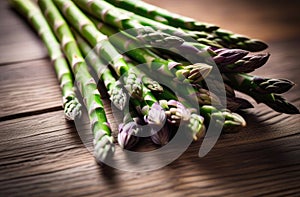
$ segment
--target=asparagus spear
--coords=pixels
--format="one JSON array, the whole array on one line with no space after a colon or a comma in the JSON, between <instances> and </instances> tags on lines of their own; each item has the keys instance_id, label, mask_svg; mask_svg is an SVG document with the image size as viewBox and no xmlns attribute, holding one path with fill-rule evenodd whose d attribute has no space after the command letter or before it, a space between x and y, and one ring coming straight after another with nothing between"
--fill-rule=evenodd
<instances>
[{"instance_id":1,"label":"asparagus spear","mask_svg":"<svg viewBox=\"0 0 300 197\"><path fill-rule=\"evenodd\" d=\"M250 96L258 103L263 103L265 104L274 110L281 113L292 114L299 114L299 110L294 106L287 101L281 96L276 94L279 94L287 91L294 85L291 81L284 79L266 79L249 75L243 74L224 74L223 77L225 82L235 89Z\"/></svg>"},{"instance_id":2,"label":"asparagus spear","mask_svg":"<svg viewBox=\"0 0 300 197\"><path fill-rule=\"evenodd\" d=\"M245 51L237 49L215 49L211 47L206 46L199 43L193 43L185 42L181 40L178 46L177 38L173 36L163 36L159 33L147 32L147 28L143 28L138 30L139 33L143 32L137 36L139 38L139 42L143 40L145 44L150 43L153 48L157 43L159 47L163 46L170 49L175 52L189 58L191 61L196 62L200 59L207 58L203 60L206 61L211 60L206 56L210 55L212 59L217 65L221 72L250 72L260 67L266 63L270 55L268 54L254 54L246 55L249 53ZM111 27L96 20L92 18L91 19L97 26L100 31L107 35L113 35L117 33L117 31ZM126 44L131 45L126 47L128 49L131 47L136 48L142 44L138 43L133 43L137 41L128 42L129 38L135 40L128 34L123 36L119 36L118 40L123 40ZM127 52L130 53L136 53L135 55L131 54L137 59L140 53L146 53L138 49L133 50L138 52ZM121 43L117 43L116 38L114 44L121 45ZM157 55L151 59L156 59L159 57ZM122 51L130 51L126 50L124 46ZM112 43L114 41L111 39ZM154 55L152 52L152 56Z\"/></svg>"},{"instance_id":3,"label":"asparagus spear","mask_svg":"<svg viewBox=\"0 0 300 197\"><path fill-rule=\"evenodd\" d=\"M289 80L285 79L275 79L265 78L258 76L254 76L247 74L240 73L238 74L225 74L224 76L225 82L227 82L234 81L250 91L254 91L261 94L268 94L272 93L281 94L286 92L290 90L295 84Z\"/></svg>"},{"instance_id":4,"label":"asparagus spear","mask_svg":"<svg viewBox=\"0 0 300 197\"><path fill-rule=\"evenodd\" d=\"M10 2L13 7L30 21L31 24L39 35L47 48L49 54L54 66L56 73L57 77L59 81L62 92L63 98L63 103L64 111L65 115L68 120L73 120L81 114L81 109L80 111L81 106L77 99L75 95L72 73L69 68L68 64L63 55L62 51L61 51L59 42L57 41L48 24L37 6L28 0L11 0Z\"/></svg>"},{"instance_id":5,"label":"asparagus spear","mask_svg":"<svg viewBox=\"0 0 300 197\"><path fill-rule=\"evenodd\" d=\"M169 26L163 27L158 28L165 33L157 32L153 32L152 28L148 27L146 31L142 31L142 36L140 32L136 32L136 29L145 30L145 26L141 25L137 20L133 19L126 15L121 12L113 6L103 1L95 0L83 0L75 2L77 5L97 18L107 23L120 29L129 29L135 33L139 34L139 39L144 37L149 38L147 34L151 34L152 40L154 40L161 46L171 43L174 45L171 47L180 47L180 54L185 53L183 54L188 55L192 52L195 54L202 54L202 51L206 51L209 50L212 54L214 51L214 58L218 59L218 61L222 60L222 64L223 63L231 64L248 54L247 52L240 50L235 50L231 51L227 49L216 50L213 48L209 48L206 46L199 43L194 43L194 40L189 37L191 36L184 33L185 32L181 32L177 29ZM159 23L150 25L152 27L158 27L164 25ZM186 39L184 40L177 37L182 37ZM218 45L217 48L219 48L222 46ZM231 60L230 63L226 61ZM159 36L159 40L156 40L158 38ZM250 61L250 58L247 60ZM171 34L172 36L168 35Z\"/></svg>"},{"instance_id":6,"label":"asparagus spear","mask_svg":"<svg viewBox=\"0 0 300 197\"><path fill-rule=\"evenodd\" d=\"M133 110L129 110L131 111L125 115L123 119L123 123L119 124L118 131L119 129L118 138L118 142L122 149L130 149L134 147L139 141L139 137L137 135L141 130L140 126L141 124L145 124L143 120L140 118L138 116L134 109Z\"/></svg>"},{"instance_id":7,"label":"asparagus spear","mask_svg":"<svg viewBox=\"0 0 300 197\"><path fill-rule=\"evenodd\" d=\"M82 0L74 2L82 9L99 19L117 28L122 29L139 28L143 28L144 26L137 20L133 19L125 14L122 13L119 9L112 5L104 1L100 0ZM189 35L183 31L178 29L174 28L168 26L168 28L160 28L160 30L168 34L171 33L169 34L187 39L187 40L191 38L191 35ZM138 33L135 31L131 32L134 33ZM149 29L153 29L151 28L149 27Z\"/></svg>"},{"instance_id":8,"label":"asparagus spear","mask_svg":"<svg viewBox=\"0 0 300 197\"><path fill-rule=\"evenodd\" d=\"M211 120L213 121L216 126L217 124L219 128L224 126L228 130L246 126L246 121L239 114L230 112L229 110L224 109L222 110L208 104L203 104L205 105L200 105L200 115L204 117L204 120L207 125ZM163 99L169 100L168 103L164 102L162 106L169 108L171 108L175 106L179 106L179 110L181 108L183 108L179 105L181 105L187 108L193 108L190 101L183 98L180 98L181 104L177 103L178 99L171 91L166 88L164 88L164 92L160 95L159 94L158 99L164 100ZM173 113L170 109L170 114L176 114L176 109ZM182 112L181 112L183 114L187 114Z\"/></svg>"},{"instance_id":9,"label":"asparagus spear","mask_svg":"<svg viewBox=\"0 0 300 197\"><path fill-rule=\"evenodd\" d=\"M104 84L107 89L111 101L118 109L123 110L127 101L127 96L122 87L120 83L116 81L110 70L107 66L97 55L92 49L89 45L78 33L74 32L75 38L81 51L93 68L97 73L99 79L101 79L104 83Z\"/></svg>"},{"instance_id":10,"label":"asparagus spear","mask_svg":"<svg viewBox=\"0 0 300 197\"><path fill-rule=\"evenodd\" d=\"M95 156L98 162L104 161L108 157L113 153L114 149L113 138L111 135L111 131L105 113L103 104L100 97L100 94L97 89L97 85L92 77L89 72L86 64L83 58L72 34L67 24L55 6L52 1L46 0L39 0L38 3L52 29L61 43L61 46L68 60L71 65L72 70L76 78L78 83L79 89L83 97L85 105L87 109L91 127L94 135Z\"/></svg>"},{"instance_id":11,"label":"asparagus spear","mask_svg":"<svg viewBox=\"0 0 300 197\"><path fill-rule=\"evenodd\" d=\"M188 81L192 83L197 83L207 76L210 72L212 68L206 64L198 63L193 65L185 66L171 60L165 60L161 58L152 52L146 49L139 48L139 44L128 35L126 35L121 33L116 36L110 37L110 41L119 49L123 52L127 52L127 54L137 61L141 63L147 63L150 67L152 72L158 71L162 74L167 77L174 77L176 76L179 80L184 81ZM102 23L97 22L93 20L97 24L97 28L103 33L107 35L114 35L116 31L113 29ZM173 72L173 68L176 70Z\"/></svg>"},{"instance_id":12,"label":"asparagus spear","mask_svg":"<svg viewBox=\"0 0 300 197\"><path fill-rule=\"evenodd\" d=\"M130 68L133 69L136 74L136 75L140 76L143 83L150 91L151 89L151 92L159 93L163 92L163 87L156 81L149 77L143 72L136 68L135 69L135 65L133 63L127 62Z\"/></svg>"},{"instance_id":13,"label":"asparagus spear","mask_svg":"<svg viewBox=\"0 0 300 197\"><path fill-rule=\"evenodd\" d=\"M200 31L206 31L210 32L219 28L220 27L218 27L214 25L202 22L199 22L191 18L172 13L166 10L152 5L142 1L128 0L105 0L108 2L116 6L126 10L131 11L135 13L152 19L160 22L185 29L190 29Z\"/></svg>"},{"instance_id":14,"label":"asparagus spear","mask_svg":"<svg viewBox=\"0 0 300 197\"><path fill-rule=\"evenodd\" d=\"M192 61L199 61L199 55L203 58L208 58L207 55L211 55L213 60L217 65L221 73L222 72L244 72L246 73L251 72L265 64L269 58L270 54L248 54L248 52L243 50L233 49L224 49L226 48L215 49L212 47L208 47L202 44L198 43L189 42L185 42L173 36L164 35L164 36L160 33L147 32L147 28L143 28L145 29L140 29L139 34L137 38L145 44L149 44L153 47L159 47L163 46L167 48L174 54L179 54L184 57ZM203 61L208 61L204 59Z\"/></svg>"},{"instance_id":15,"label":"asparagus spear","mask_svg":"<svg viewBox=\"0 0 300 197\"><path fill-rule=\"evenodd\" d=\"M114 47L106 40L107 36L99 32L94 25L76 5L72 1L68 0L64 1L65 0L54 0L54 2L63 15L64 15L69 22L81 35L83 37L89 42L91 46L95 48L98 55L109 63L110 63L119 77L124 75L123 80L124 86L128 91L130 95L140 98L142 93L141 86L141 82L138 76L134 75L128 68L128 66L125 61L122 55L118 53Z\"/></svg>"},{"instance_id":16,"label":"asparagus spear","mask_svg":"<svg viewBox=\"0 0 300 197\"><path fill-rule=\"evenodd\" d=\"M256 51L260 51L266 49L267 45L263 42L256 39L252 39L242 35L235 34L232 32L222 29L220 29L216 26L205 23L183 16L173 13L161 8L154 6L143 1L129 0L105 0L108 2L125 10L127 10L161 23L164 23L172 26L195 31L201 31L203 36L209 37L209 36L223 46L229 48L239 48L255 52ZM142 21L143 21L147 24L158 25L142 17L133 17ZM202 33L202 32L207 32L208 34Z\"/></svg>"},{"instance_id":17,"label":"asparagus spear","mask_svg":"<svg viewBox=\"0 0 300 197\"><path fill-rule=\"evenodd\" d=\"M163 145L167 143L170 136L168 129L168 125L164 124L165 116L166 114L170 123L174 124L178 124L182 119L185 126L186 125L188 129L195 139L199 136L203 134L204 130L203 129L203 118L194 112L184 108L185 113L180 113L178 108L177 113L170 115L171 112L164 106L165 112L163 108L158 104L162 102L161 100L157 100L148 88L143 87L143 96L144 100L141 101L134 99L131 100L138 111L144 116L145 122L149 124L153 129L151 132L155 131L151 138L154 143L158 144ZM158 127L160 130L156 132ZM135 72L138 69L134 69ZM183 111L183 108L179 109Z\"/></svg>"}]
</instances>

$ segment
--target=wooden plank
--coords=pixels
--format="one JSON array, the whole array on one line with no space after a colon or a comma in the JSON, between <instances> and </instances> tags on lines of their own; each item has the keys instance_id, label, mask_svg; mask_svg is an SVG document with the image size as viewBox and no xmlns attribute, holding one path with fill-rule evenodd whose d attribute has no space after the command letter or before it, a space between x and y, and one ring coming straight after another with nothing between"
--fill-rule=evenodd
<instances>
[{"instance_id":1,"label":"wooden plank","mask_svg":"<svg viewBox=\"0 0 300 197\"><path fill-rule=\"evenodd\" d=\"M10 8L7 1L0 1L0 16L2 20L0 20L0 65L14 62L25 61L47 57L47 52L39 38L30 27L26 22L23 17L19 16L15 11Z\"/></svg>"},{"instance_id":2,"label":"wooden plank","mask_svg":"<svg viewBox=\"0 0 300 197\"><path fill-rule=\"evenodd\" d=\"M15 13L8 9L6 1L0 1L0 17L6 20L0 20L0 64L5 66L0 67L0 118L7 120L0 122L0 196L25 196L29 195L58 196L81 195L102 196L152 196L156 195L167 196L239 196L243 194L247 196L264 195L280 196L287 195L299 195L300 186L299 115L293 116L278 114L261 104L244 115L248 123L248 127L235 134L223 134L214 149L204 158L197 158L200 143L195 143L177 160L164 168L151 172L130 173L108 168L102 168L97 165L92 156L82 144L73 124L66 122L62 111L58 110L61 103L60 90L53 71L48 60L30 61L19 64L4 65L9 63L45 57L46 53L42 44L34 33ZM273 3L271 8L266 0L262 1L258 4L248 1L219 1L211 2L199 0L191 0L184 4L174 1L160 1L152 0L163 7L207 21L219 24L223 27L252 36L268 40L296 38L300 33L297 23L299 16L295 10L297 1L289 4L282 2ZM270 43L271 58L268 64L254 73L271 77L283 77L293 80L296 84L300 84L298 58L299 39L292 42L283 41L275 43ZM300 108L299 90L299 85L285 96ZM105 100L108 116L115 132L116 128L111 112L107 107L109 103ZM116 157L121 161L127 158L117 149ZM148 142L143 150L154 148ZM20 113L28 117L14 119ZM154 162L160 158L152 158Z\"/></svg>"},{"instance_id":3,"label":"wooden plank","mask_svg":"<svg viewBox=\"0 0 300 197\"><path fill-rule=\"evenodd\" d=\"M273 125L261 127L258 122L254 122L249 125L248 131L232 135L223 135L213 150L204 158L197 158L199 144L195 143L177 160L164 168L151 172L126 172L113 169L107 167L103 168L97 165L92 156L82 144L73 124L66 122L62 110L38 115L0 122L1 132L0 139L0 192L1 196L6 195L22 196L27 195L40 195L47 196L60 195L77 195L126 196L156 195L173 196L181 196L185 195L194 196L222 195L235 196L243 193L248 196L277 193L294 193L299 192L300 180L300 142L299 127L282 131L287 125L278 125L275 131ZM116 158L120 160L126 159L118 148ZM296 124L289 119L285 124ZM230 137L234 140L226 140Z\"/></svg>"},{"instance_id":4,"label":"wooden plank","mask_svg":"<svg viewBox=\"0 0 300 197\"><path fill-rule=\"evenodd\" d=\"M50 63L49 59L42 60L32 61L11 65L0 66L0 101L1 99L0 108L0 118L3 117L23 113L47 109L52 108L59 108L62 104L61 98L61 94L58 82L56 78L54 70Z\"/></svg>"}]
</instances>

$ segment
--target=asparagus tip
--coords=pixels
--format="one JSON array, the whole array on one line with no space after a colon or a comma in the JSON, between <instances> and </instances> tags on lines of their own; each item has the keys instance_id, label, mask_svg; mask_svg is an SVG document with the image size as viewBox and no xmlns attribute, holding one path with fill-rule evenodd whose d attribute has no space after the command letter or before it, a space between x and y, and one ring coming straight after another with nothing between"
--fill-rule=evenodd
<instances>
[{"instance_id":1,"label":"asparagus tip","mask_svg":"<svg viewBox=\"0 0 300 197\"><path fill-rule=\"evenodd\" d=\"M115 150L114 144L113 142L113 138L114 137L105 135L101 137L98 140L94 139L94 154L96 161L100 164L102 164L104 161L112 156ZM97 132L100 133L101 133L101 131Z\"/></svg>"},{"instance_id":2,"label":"asparagus tip","mask_svg":"<svg viewBox=\"0 0 300 197\"><path fill-rule=\"evenodd\" d=\"M133 121L132 121L125 124L123 123L119 125L118 142L121 148L124 149L130 149L134 147L137 143L139 140L138 136L133 135L137 133L139 129L137 124Z\"/></svg>"},{"instance_id":3,"label":"asparagus tip","mask_svg":"<svg viewBox=\"0 0 300 197\"><path fill-rule=\"evenodd\" d=\"M76 120L74 119L81 116L81 105L77 99L77 98L73 96L69 96L65 98L64 99L64 110L65 116L67 120Z\"/></svg>"}]
</instances>

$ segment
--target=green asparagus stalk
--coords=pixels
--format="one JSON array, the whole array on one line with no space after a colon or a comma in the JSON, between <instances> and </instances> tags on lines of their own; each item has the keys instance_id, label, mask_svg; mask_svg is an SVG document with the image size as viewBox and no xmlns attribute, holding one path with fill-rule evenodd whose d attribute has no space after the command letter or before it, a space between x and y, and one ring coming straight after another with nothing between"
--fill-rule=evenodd
<instances>
[{"instance_id":1,"label":"green asparagus stalk","mask_svg":"<svg viewBox=\"0 0 300 197\"><path fill-rule=\"evenodd\" d=\"M247 51L236 49L214 49L211 47L204 46L199 43L193 43L185 42L182 40L173 36L161 36L161 33L155 33L146 30L149 28L143 28L138 30L139 36L137 36L139 42L150 43L151 47L158 45L158 47L164 46L169 49L176 53L184 56L195 62L199 61L200 58L209 63L211 58L217 65L221 72L251 72L256 69L260 67L266 63L270 55L268 54L254 54L246 55L249 53ZM117 33L115 29L94 19L91 19L97 26L99 30L105 34L109 35L113 35ZM121 38L123 41L131 39L129 35L126 35L127 38ZM206 57L210 55L212 57ZM137 57L137 55L134 56Z\"/></svg>"},{"instance_id":2,"label":"green asparagus stalk","mask_svg":"<svg viewBox=\"0 0 300 197\"><path fill-rule=\"evenodd\" d=\"M199 43L211 46L219 48L225 47L219 44L218 45L219 40L220 39L216 38L209 34L205 32L192 31L178 28L168 25L149 19L125 10L124 9L116 8L118 9L120 13L124 14L131 18L132 20L136 20L138 22L142 25L150 27L155 30L159 31L176 36L182 38L186 41L193 42L195 42L195 38Z\"/></svg>"},{"instance_id":3,"label":"green asparagus stalk","mask_svg":"<svg viewBox=\"0 0 300 197\"><path fill-rule=\"evenodd\" d=\"M73 120L81 114L81 106L77 99L75 95L72 73L69 68L68 64L63 55L62 51L61 51L59 42L56 40L55 36L52 32L47 22L37 6L28 0L11 0L10 2L13 7L30 21L31 24L39 35L47 48L49 54L54 66L56 73L57 77L59 81L62 92L63 98L63 103L64 111L65 115L68 120Z\"/></svg>"},{"instance_id":4,"label":"green asparagus stalk","mask_svg":"<svg viewBox=\"0 0 300 197\"><path fill-rule=\"evenodd\" d=\"M205 45L199 43L187 42L179 38L165 34L153 32L151 30L148 32L148 28L138 29L139 34L137 37L140 41L153 47L159 47L163 46L167 48L174 54L179 54L190 60L195 61L199 61L199 55L203 58L208 58L207 55L211 55L213 60L217 65L221 72L251 72L265 64L269 58L270 54L251 54L247 56L248 52L243 50L233 49L218 48L208 47Z\"/></svg>"},{"instance_id":5,"label":"green asparagus stalk","mask_svg":"<svg viewBox=\"0 0 300 197\"><path fill-rule=\"evenodd\" d=\"M103 104L100 97L100 94L97 89L97 85L92 77L88 71L88 68L84 60L73 36L67 24L55 6L52 1L46 0L39 0L38 3L52 29L55 33L58 39L61 43L61 46L68 60L71 65L72 70L76 78L78 83L79 89L83 97L84 102L87 109L91 127L92 131L94 135L95 156L98 162L103 161L113 153L114 151L113 137L111 135L111 131L106 116Z\"/></svg>"},{"instance_id":6,"label":"green asparagus stalk","mask_svg":"<svg viewBox=\"0 0 300 197\"><path fill-rule=\"evenodd\" d=\"M140 99L142 92L141 87L141 83L138 76L134 75L128 68L128 66L125 61L122 55L118 53L114 47L106 40L108 38L104 34L100 33L94 25L86 16L72 1L68 0L54 0L54 2L58 8L68 21L81 35L83 37L88 41L93 48L95 48L96 52L99 56L106 61L111 64L115 71L118 76L120 77L124 75L123 80L124 86L128 91L131 96L135 96ZM80 2L79 0L75 2Z\"/></svg>"},{"instance_id":7,"label":"green asparagus stalk","mask_svg":"<svg viewBox=\"0 0 300 197\"><path fill-rule=\"evenodd\" d=\"M249 75L243 74L224 74L223 77L224 81L236 90L246 94L250 96L258 103L263 103L265 104L274 110L281 113L292 114L299 114L299 110L295 106L291 104L278 94L288 91L294 84L288 80L284 79L266 79Z\"/></svg>"},{"instance_id":8,"label":"green asparagus stalk","mask_svg":"<svg viewBox=\"0 0 300 197\"><path fill-rule=\"evenodd\" d=\"M142 18L146 17L155 21L179 28L195 31L202 31L201 33L208 38L212 39L217 42L221 45L228 48L239 48L247 50L254 52L263 50L267 48L267 45L263 42L256 39L252 39L242 35L235 34L232 32L223 29L219 29L217 26L211 25L183 16L173 13L161 8L154 6L143 1L131 0L105 0L108 2L125 10L127 10L139 15L144 16L139 18L140 21L145 21L147 25L150 23L157 26L156 24L144 18ZM208 32L206 34L202 32ZM134 18L137 19L137 17Z\"/></svg>"},{"instance_id":9,"label":"green asparagus stalk","mask_svg":"<svg viewBox=\"0 0 300 197\"><path fill-rule=\"evenodd\" d=\"M120 51L125 52L136 61L142 63L147 63L150 68L150 72L155 72L159 71L163 75L166 77L177 77L178 80L191 82L192 83L197 83L205 78L211 71L212 67L206 64L201 63L197 63L193 65L185 66L177 62L170 60L166 60L161 58L152 52L146 49L139 48L139 44L131 37L122 33L118 34L118 35L110 37L110 42L116 46ZM103 33L109 36L113 35L117 32L114 29L102 23L93 20L96 24L98 29Z\"/></svg>"},{"instance_id":10,"label":"green asparagus stalk","mask_svg":"<svg viewBox=\"0 0 300 197\"><path fill-rule=\"evenodd\" d=\"M121 8L135 13L152 19L169 25L185 29L190 29L198 31L205 31L210 32L220 28L214 25L202 22L197 21L191 18L172 13L166 10L152 5L142 1L130 0L105 0L108 2L116 6Z\"/></svg>"},{"instance_id":11,"label":"green asparagus stalk","mask_svg":"<svg viewBox=\"0 0 300 197\"><path fill-rule=\"evenodd\" d=\"M127 101L127 96L123 88L120 83L121 82L117 82L107 65L102 61L92 49L89 45L78 33L74 32L75 38L82 53L86 58L87 60L91 65L97 74L98 78L102 80L107 90L110 97L111 102L120 110L123 110Z\"/></svg>"},{"instance_id":12,"label":"green asparagus stalk","mask_svg":"<svg viewBox=\"0 0 300 197\"><path fill-rule=\"evenodd\" d=\"M117 28L122 30L134 28L138 29L144 27L144 25L139 22L139 21L132 18L123 13L119 9L112 5L102 0L81 0L79 1L75 1L76 4L83 10L84 10L98 19ZM162 32L187 39L187 40L191 38L191 35L189 35L183 31L178 29L167 26L169 28L159 28ZM132 33L136 33L134 30ZM149 29L153 29L151 28L149 27Z\"/></svg>"},{"instance_id":13,"label":"green asparagus stalk","mask_svg":"<svg viewBox=\"0 0 300 197\"><path fill-rule=\"evenodd\" d=\"M142 36L140 32L135 31L132 33L137 33L138 37L145 40L145 35L147 39L150 37L157 42L151 42L152 45L156 43L160 46L168 46L171 42L173 49L180 47L179 53L193 57L203 53L201 52L209 50L212 54L214 50L214 59L216 58L219 64L226 63L231 64L248 54L246 51L238 50L231 51L227 49L215 50L199 43L194 43L194 40L188 35L183 32L178 32L179 30L175 28L168 26L159 28L162 31L166 33L157 32L159 31L154 32L153 29L148 26L147 28L134 19L133 19L119 11L118 9L111 5L103 1L95 0L90 1L88 0L82 0L80 1L76 1L77 5L97 18L111 25L120 29L129 29L132 31L138 29L142 30ZM155 27L163 25L164 24L157 23L159 24L149 25L154 28ZM179 37L184 37L185 40L180 39ZM193 51L193 56L189 55ZM238 67L242 67L240 62ZM237 67L231 65L230 68ZM222 46L217 46L218 49ZM152 34L150 36L146 34ZM249 57L248 61L249 63L250 59ZM159 40L156 39L159 37ZM144 30L147 29L147 31ZM222 60L222 62L219 61Z\"/></svg>"}]
</instances>

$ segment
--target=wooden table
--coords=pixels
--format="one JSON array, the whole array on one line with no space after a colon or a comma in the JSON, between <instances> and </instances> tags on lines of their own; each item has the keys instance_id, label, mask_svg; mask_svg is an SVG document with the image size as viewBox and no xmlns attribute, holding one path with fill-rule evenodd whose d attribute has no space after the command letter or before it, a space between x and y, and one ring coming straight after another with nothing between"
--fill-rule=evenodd
<instances>
[{"instance_id":1,"label":"wooden table","mask_svg":"<svg viewBox=\"0 0 300 197\"><path fill-rule=\"evenodd\" d=\"M73 124L65 121L61 103L60 89L43 44L23 20L10 9L5 1L0 1L0 8L0 155L0 196L64 196L69 195L122 196L241 196L265 195L270 196L292 195L297 196L300 191L300 148L299 115L293 116L275 113L261 103L254 109L249 111L244 116L248 123L246 128L235 134L223 134L210 154L203 158L198 158L199 143L193 143L183 155L171 164L157 171L134 173L99 167L82 143ZM177 12L220 25L225 28L244 34L266 40L270 46L268 50L272 55L270 60L264 68L255 72L264 76L288 78L300 85L300 74L299 55L300 41L299 37L300 17L298 13L299 1L276 1L220 0L214 1L194 0L184 1L174 0L162 1L154 0L153 3ZM300 108L300 87L298 85L285 96Z\"/></svg>"}]
</instances>

